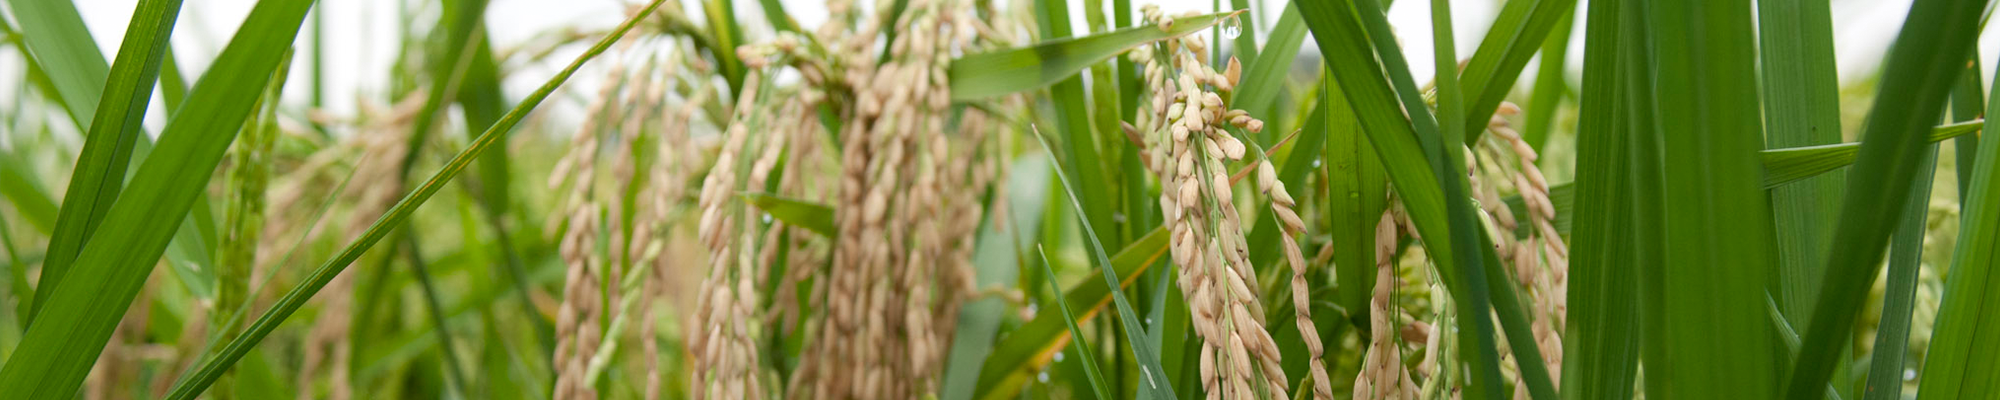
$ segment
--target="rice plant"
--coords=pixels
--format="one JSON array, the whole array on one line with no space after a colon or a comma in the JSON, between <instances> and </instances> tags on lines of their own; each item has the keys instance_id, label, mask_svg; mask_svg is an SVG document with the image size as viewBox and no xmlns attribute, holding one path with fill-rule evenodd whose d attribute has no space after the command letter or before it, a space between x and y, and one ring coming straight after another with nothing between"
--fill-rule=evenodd
<instances>
[{"instance_id":1,"label":"rice plant","mask_svg":"<svg viewBox=\"0 0 2000 400\"><path fill-rule=\"evenodd\" d=\"M383 1L398 22L392 63L351 100L328 88L330 72L352 65L329 55L326 10L314 0L258 0L216 53L175 53L174 28L196 18L181 0L137 0L115 51L101 49L76 4L66 0L7 0L0 11L0 155L0 398L1107 399L1269 399L1974 398L2000 390L2000 340L1986 319L2000 239L2000 140L1982 140L1991 100L1977 43L1993 4L1970 0L1915 0L1868 79L1840 80L1829 0L1429 0L1425 20L1392 19L1382 0L1154 4L1128 1L834 0L819 4L713 0L625 4L612 27L582 24L508 41L487 0ZM1497 12L1466 25L1453 9L1488 2ZM1485 26L1476 43L1458 44L1464 26Z\"/></svg>"}]
</instances>

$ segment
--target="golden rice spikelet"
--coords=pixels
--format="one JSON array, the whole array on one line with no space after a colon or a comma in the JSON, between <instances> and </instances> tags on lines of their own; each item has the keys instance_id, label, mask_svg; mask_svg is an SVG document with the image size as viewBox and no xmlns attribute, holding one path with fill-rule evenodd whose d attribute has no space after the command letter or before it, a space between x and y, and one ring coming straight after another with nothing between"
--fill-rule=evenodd
<instances>
[{"instance_id":1,"label":"golden rice spikelet","mask_svg":"<svg viewBox=\"0 0 2000 400\"><path fill-rule=\"evenodd\" d=\"M1370 305L1370 342L1354 386L1354 399L1412 399L1417 395L1417 387L1402 363L1401 349L1396 344L1396 313L1392 311L1391 292L1396 280L1394 258L1398 236L1398 224L1392 210L1385 213L1377 225L1376 240L1377 279Z\"/></svg>"},{"instance_id":2,"label":"golden rice spikelet","mask_svg":"<svg viewBox=\"0 0 2000 400\"><path fill-rule=\"evenodd\" d=\"M1324 347L1311 314L1311 296L1306 274L1308 266L1297 239L1306 231L1304 223L1295 210L1297 204L1278 177L1273 166L1267 158L1258 163L1258 187L1270 196L1272 209L1281 230L1282 250L1293 274L1290 284L1295 311L1294 319L1308 351L1309 373L1313 383L1312 391L1314 399L1329 400L1333 397L1330 378L1323 362Z\"/></svg>"},{"instance_id":3,"label":"golden rice spikelet","mask_svg":"<svg viewBox=\"0 0 2000 400\"><path fill-rule=\"evenodd\" d=\"M1136 129L1145 132L1149 166L1161 181L1160 202L1171 237L1169 251L1180 268L1176 280L1189 303L1194 330L1204 340L1200 355L1201 386L1209 398L1257 398L1259 393L1284 400L1288 388L1275 343L1263 327L1263 311L1253 288L1257 279L1246 257L1248 250L1242 234L1242 224L1233 204L1226 161L1244 158L1246 146L1221 128L1224 123L1247 129L1261 129L1261 123L1241 112L1229 111L1219 92L1233 88L1241 66L1230 68L1238 72L1218 73L1200 57L1205 45L1196 37L1169 39L1133 52L1132 58L1145 66L1144 78L1151 92L1150 104L1142 106ZM1156 26L1171 27L1171 20L1152 7L1141 9Z\"/></svg>"},{"instance_id":4,"label":"golden rice spikelet","mask_svg":"<svg viewBox=\"0 0 2000 400\"><path fill-rule=\"evenodd\" d=\"M840 111L844 116L837 196L832 202L845 205L836 209L833 260L812 294L818 313L807 323L809 336L787 396L805 399L915 399L935 391L956 309L969 289L971 246L980 212L975 199L962 195L986 184L970 166L986 150L978 134L946 135L950 98L946 71L953 52L970 46L971 33L981 28L961 0L914 0L899 14L878 13L836 44L831 65L845 65L841 73L824 76L844 82L851 90L852 105ZM876 64L878 32L896 31L883 62ZM961 132L980 131L961 122Z\"/></svg>"}]
</instances>

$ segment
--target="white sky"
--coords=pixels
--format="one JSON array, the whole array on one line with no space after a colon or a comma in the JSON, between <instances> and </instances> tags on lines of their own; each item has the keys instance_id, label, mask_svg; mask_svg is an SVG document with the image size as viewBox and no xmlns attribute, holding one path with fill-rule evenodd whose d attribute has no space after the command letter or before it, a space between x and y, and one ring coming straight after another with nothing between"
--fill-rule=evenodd
<instances>
[{"instance_id":1,"label":"white sky","mask_svg":"<svg viewBox=\"0 0 2000 400\"><path fill-rule=\"evenodd\" d=\"M350 112L355 95L379 96L386 85L400 27L395 10L403 0L322 1L319 9L327 14L328 32L346 33L328 37L327 64L328 106L336 113ZM503 47L521 43L537 35L563 26L608 27L618 23L629 0L492 0L486 20L496 45ZM1866 76L1876 69L1910 5L1910 0L1832 0L1837 52L1842 80ZM203 70L248 13L255 0L193 0L186 2L173 41L184 70ZM1428 1L1397 1L1389 13L1391 25L1396 25L1415 79L1427 82L1433 71ZM137 0L75 0L107 58L116 50ZM1472 53L1500 5L1498 0L1452 0L1458 56L1467 57ZM580 49L569 49L549 58L551 64L530 68L509 77L506 83L508 96L521 96L535 88ZM826 17L822 2L799 0L781 0L795 17L810 27ZM1274 24L1282 0L1257 0L1263 4L1255 21L1261 36ZM1573 35L1567 77L1576 82L1580 76L1582 35ZM1169 12L1210 9L1210 1L1157 1ZM1988 31L1981 39L1981 59L1993 60L2000 36ZM287 98L295 104L304 103L304 79L293 79ZM754 17L758 11L757 0L734 0L740 13ZM580 72L571 85L586 84L596 78ZM305 63L295 63L294 77L306 76ZM697 13L699 1L685 0L687 9ZM1577 18L1575 32L1582 32L1583 18ZM19 67L0 64L0 73ZM11 89L17 82L4 82L0 87ZM148 124L157 129L156 115ZM19 76L18 71L3 76Z\"/></svg>"}]
</instances>

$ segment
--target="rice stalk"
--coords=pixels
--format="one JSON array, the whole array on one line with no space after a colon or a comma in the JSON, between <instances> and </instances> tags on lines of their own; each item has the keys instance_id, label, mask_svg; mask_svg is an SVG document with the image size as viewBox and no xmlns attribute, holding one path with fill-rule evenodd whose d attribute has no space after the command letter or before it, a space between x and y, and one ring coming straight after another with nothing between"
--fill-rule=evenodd
<instances>
[{"instance_id":1,"label":"rice stalk","mask_svg":"<svg viewBox=\"0 0 2000 400\"><path fill-rule=\"evenodd\" d=\"M766 385L762 383L756 343L760 333L754 317L758 293L753 281L757 273L751 254L756 236L743 214L743 206L733 201L735 193L745 186L739 181L746 166L754 169L755 161L741 160L753 132L761 133L767 112L758 108L755 102L765 93L763 73L752 73L745 78L742 93L747 94L737 101L735 116L724 133L724 143L703 183L698 205L700 210L699 240L708 249L709 271L701 286L686 345L692 358L692 395L697 399L763 399Z\"/></svg>"},{"instance_id":2,"label":"rice stalk","mask_svg":"<svg viewBox=\"0 0 2000 400\"><path fill-rule=\"evenodd\" d=\"M1161 178L1161 207L1165 214L1164 223L1172 233L1171 252L1180 271L1176 281L1188 300L1194 329L1204 342L1199 358L1203 392L1210 398L1286 398L1287 382L1279 365L1278 348L1263 326L1263 310L1253 289L1258 281L1246 258L1247 248L1232 198L1229 172L1223 162L1242 159L1247 147L1222 128L1226 123L1254 133L1262 131L1262 123L1240 110L1228 110L1220 94L1233 91L1242 66L1232 57L1225 71L1219 73L1209 66L1205 42L1195 37L1173 38L1134 51L1134 60L1145 66L1144 79L1152 93L1150 110L1143 110L1138 126L1147 133L1150 168ZM1142 9L1148 20L1162 29L1170 29L1174 20L1150 5Z\"/></svg>"},{"instance_id":3,"label":"rice stalk","mask_svg":"<svg viewBox=\"0 0 2000 400\"><path fill-rule=\"evenodd\" d=\"M605 316L614 313L601 299L606 288L615 288L618 271L613 268L619 259L600 251L600 244L614 249L622 230L619 226L623 209L615 196L600 196L597 171L607 147L617 148L624 135L618 135L616 121L636 111L631 107L643 93L644 89L620 90L634 77L626 75L630 68L628 60L620 60L607 68L605 83L600 86L579 127L569 139L567 151L552 169L547 187L562 194L557 213L550 213L549 225L564 224L551 232L561 232L557 251L565 266L564 287L556 318L556 346L550 364L556 376L552 397L556 399L594 399L598 397L596 387L587 379L590 365L605 341ZM635 42L628 40L620 44L619 52L629 53ZM651 65L641 66L637 76L645 76ZM612 131L611 144L605 145L607 127Z\"/></svg>"},{"instance_id":4,"label":"rice stalk","mask_svg":"<svg viewBox=\"0 0 2000 400\"><path fill-rule=\"evenodd\" d=\"M653 151L657 158L653 163L641 204L649 206L639 213L634 223L635 230L629 251L638 255L637 267L650 270L650 274L641 277L636 314L640 316L640 340L644 356L643 369L645 379L643 395L646 400L660 399L663 384L659 361L661 356L657 338L659 321L653 307L664 298L669 286L673 284L669 270L675 255L668 250L672 227L683 204L688 181L701 157L694 153L688 131L694 114L705 101L709 91L696 91L697 95L679 104L668 104L662 97L656 147ZM676 53L670 53L666 77L675 78L679 70L670 67L689 62ZM699 65L692 65L690 69L700 70ZM660 78L656 83L668 81Z\"/></svg>"},{"instance_id":5,"label":"rice stalk","mask_svg":"<svg viewBox=\"0 0 2000 400\"><path fill-rule=\"evenodd\" d=\"M1295 311L1294 319L1309 356L1308 365L1314 400L1332 400L1331 380L1323 361L1325 349L1311 314L1311 291L1306 276L1309 266L1300 248L1299 237L1305 233L1305 224L1295 210L1297 203L1287 190L1270 161L1266 158L1258 163L1258 187L1271 197L1271 208L1280 224L1282 245L1286 261L1293 273L1290 285Z\"/></svg>"},{"instance_id":6,"label":"rice stalk","mask_svg":"<svg viewBox=\"0 0 2000 400\"><path fill-rule=\"evenodd\" d=\"M969 274L970 236L978 221L978 208L944 194L970 191L959 151L981 149L976 144L946 136L950 85L945 73L954 49L969 48L977 23L962 1L911 0L898 15L882 9L845 38L821 37L837 46L830 64L848 66L832 83L852 88L852 105L843 110L839 203L852 206L836 209L837 236L832 263L813 301L824 306L809 326L813 331L789 387L792 398L915 398L935 391L948 336L939 319L951 315L965 290L949 290L949 296L938 296L939 288L963 287ZM875 63L877 32L891 33L883 63ZM803 69L808 81L817 80L812 69ZM838 25L822 32L840 32Z\"/></svg>"},{"instance_id":7,"label":"rice stalk","mask_svg":"<svg viewBox=\"0 0 2000 400\"><path fill-rule=\"evenodd\" d=\"M1403 367L1401 351L1396 339L1395 319L1399 313L1391 311L1392 304L1391 296L1396 280L1394 259L1401 229L1395 210L1386 211L1376 226L1375 257L1377 264L1377 278L1370 304L1370 341L1359 373L1354 384L1354 399L1409 399L1418 396L1418 390L1408 371Z\"/></svg>"}]
</instances>

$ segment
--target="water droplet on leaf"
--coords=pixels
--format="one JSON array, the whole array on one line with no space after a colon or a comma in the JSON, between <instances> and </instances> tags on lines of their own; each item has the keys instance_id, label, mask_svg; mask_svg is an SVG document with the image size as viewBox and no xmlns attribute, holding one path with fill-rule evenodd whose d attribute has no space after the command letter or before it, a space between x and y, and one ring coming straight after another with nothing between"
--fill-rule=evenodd
<instances>
[{"instance_id":1,"label":"water droplet on leaf","mask_svg":"<svg viewBox=\"0 0 2000 400\"><path fill-rule=\"evenodd\" d=\"M1232 14L1224 19L1221 23L1220 27L1222 37L1229 39L1234 39L1238 37L1242 34L1242 23L1240 18L1236 15Z\"/></svg>"}]
</instances>

